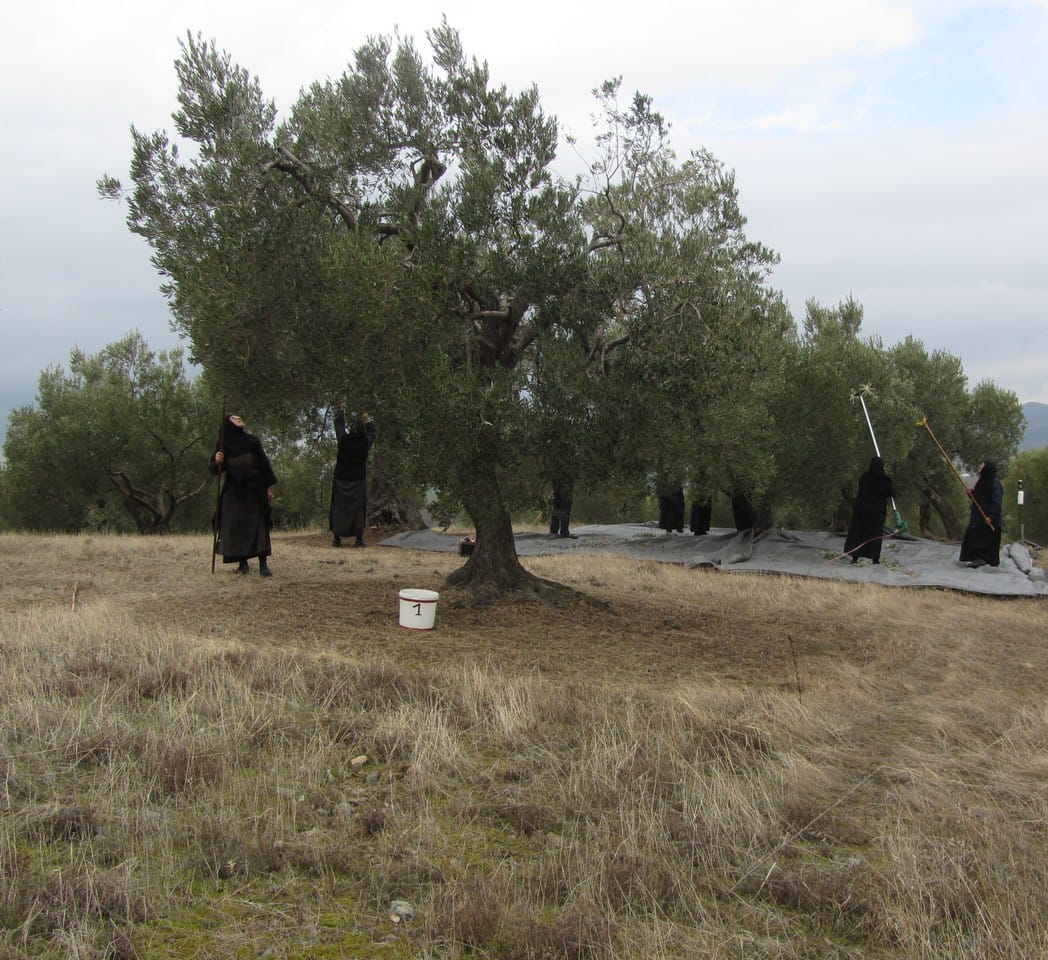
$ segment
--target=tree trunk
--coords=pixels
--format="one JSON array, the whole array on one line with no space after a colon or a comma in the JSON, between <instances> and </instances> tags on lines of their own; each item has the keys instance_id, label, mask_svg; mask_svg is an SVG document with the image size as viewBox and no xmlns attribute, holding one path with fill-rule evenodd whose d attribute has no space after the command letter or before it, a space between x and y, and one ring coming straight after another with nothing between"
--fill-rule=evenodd
<instances>
[{"instance_id":1,"label":"tree trunk","mask_svg":"<svg viewBox=\"0 0 1048 960\"><path fill-rule=\"evenodd\" d=\"M934 539L933 532L931 526L931 507L930 502L926 497L922 497L919 507L919 528L922 536L928 539Z\"/></svg>"},{"instance_id":2,"label":"tree trunk","mask_svg":"<svg viewBox=\"0 0 1048 960\"><path fill-rule=\"evenodd\" d=\"M158 511L153 507L131 493L123 493L122 502L126 511L132 518L140 535L153 535L169 533L169 528Z\"/></svg>"},{"instance_id":3,"label":"tree trunk","mask_svg":"<svg viewBox=\"0 0 1048 960\"><path fill-rule=\"evenodd\" d=\"M169 510L163 508L163 493L152 495L136 487L123 472L107 468L107 474L110 481L120 494L123 507L131 517L141 535L170 534L170 520L180 500L172 496ZM197 488L198 492L208 482L204 480Z\"/></svg>"},{"instance_id":4,"label":"tree trunk","mask_svg":"<svg viewBox=\"0 0 1048 960\"><path fill-rule=\"evenodd\" d=\"M922 489L922 495L924 502L921 506L921 533L927 537L931 537L930 525L928 521L928 506L934 509L942 522L946 540L960 541L963 537L963 527L949 501L934 487L929 484Z\"/></svg>"},{"instance_id":5,"label":"tree trunk","mask_svg":"<svg viewBox=\"0 0 1048 960\"><path fill-rule=\"evenodd\" d=\"M480 466L470 493L464 500L464 505L475 526L476 546L464 566L449 575L445 584L450 587L465 587L478 594L493 591L538 589L542 581L526 571L520 563L516 551L511 519L503 504L494 466Z\"/></svg>"},{"instance_id":6,"label":"tree trunk","mask_svg":"<svg viewBox=\"0 0 1048 960\"><path fill-rule=\"evenodd\" d=\"M418 506L400 496L397 491L386 481L381 454L373 448L372 468L367 500L367 513L366 522L370 525L374 525L414 530L425 529L426 525Z\"/></svg>"},{"instance_id":7,"label":"tree trunk","mask_svg":"<svg viewBox=\"0 0 1048 960\"><path fill-rule=\"evenodd\" d=\"M852 514L854 510L855 500L851 495L849 488L842 486L840 499L831 520L830 528L833 532L846 533L849 528Z\"/></svg>"}]
</instances>

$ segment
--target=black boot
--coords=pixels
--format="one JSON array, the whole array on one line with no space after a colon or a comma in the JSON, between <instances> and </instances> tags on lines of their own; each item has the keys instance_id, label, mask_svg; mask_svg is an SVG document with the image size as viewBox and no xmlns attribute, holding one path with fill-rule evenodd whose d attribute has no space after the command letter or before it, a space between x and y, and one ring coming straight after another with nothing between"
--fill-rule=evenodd
<instances>
[{"instance_id":1,"label":"black boot","mask_svg":"<svg viewBox=\"0 0 1048 960\"><path fill-rule=\"evenodd\" d=\"M358 547L358 548L367 546L363 538L358 536L355 540L354 547Z\"/></svg>"},{"instance_id":2,"label":"black boot","mask_svg":"<svg viewBox=\"0 0 1048 960\"><path fill-rule=\"evenodd\" d=\"M268 566L267 561L264 557L260 557L259 562L259 572L262 577L272 577L272 572Z\"/></svg>"},{"instance_id":3,"label":"black boot","mask_svg":"<svg viewBox=\"0 0 1048 960\"><path fill-rule=\"evenodd\" d=\"M249 573L249 566L247 560L241 560L236 570L236 573L245 575Z\"/></svg>"},{"instance_id":4,"label":"black boot","mask_svg":"<svg viewBox=\"0 0 1048 960\"><path fill-rule=\"evenodd\" d=\"M337 548L342 546L341 536L335 535L333 537L332 546Z\"/></svg>"}]
</instances>

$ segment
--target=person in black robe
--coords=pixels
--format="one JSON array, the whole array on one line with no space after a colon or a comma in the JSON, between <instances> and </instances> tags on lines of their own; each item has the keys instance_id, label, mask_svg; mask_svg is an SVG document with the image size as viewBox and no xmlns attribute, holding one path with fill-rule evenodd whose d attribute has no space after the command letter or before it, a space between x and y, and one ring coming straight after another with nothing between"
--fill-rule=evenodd
<instances>
[{"instance_id":1,"label":"person in black robe","mask_svg":"<svg viewBox=\"0 0 1048 960\"><path fill-rule=\"evenodd\" d=\"M552 537L578 539L575 535L571 533L569 528L573 494L573 480L569 477L564 475L554 476L552 484L552 501L550 515L550 533Z\"/></svg>"},{"instance_id":2,"label":"person in black robe","mask_svg":"<svg viewBox=\"0 0 1048 960\"><path fill-rule=\"evenodd\" d=\"M992 461L985 461L980 464L978 480L969 492L972 501L969 522L963 537L959 560L972 566L989 565L995 567L999 566L1002 522L1003 487L997 476L996 464Z\"/></svg>"},{"instance_id":3,"label":"person in black robe","mask_svg":"<svg viewBox=\"0 0 1048 960\"><path fill-rule=\"evenodd\" d=\"M880 456L872 458L868 468L859 478L858 491L846 537L844 551L855 564L862 557L868 558L875 564L879 563L885 529L888 501L894 494L893 484L884 467L884 460Z\"/></svg>"},{"instance_id":4,"label":"person in black robe","mask_svg":"<svg viewBox=\"0 0 1048 960\"><path fill-rule=\"evenodd\" d=\"M242 418L234 414L227 417L210 463L210 472L223 475L223 482L215 524L218 532L215 549L222 555L224 563L237 563L237 573L249 573L249 560L258 557L260 575L267 577L272 575L267 563L271 552L270 532L272 525L271 503L273 499L272 488L278 481L259 438L247 432Z\"/></svg>"},{"instance_id":5,"label":"person in black robe","mask_svg":"<svg viewBox=\"0 0 1048 960\"><path fill-rule=\"evenodd\" d=\"M704 535L709 533L711 521L712 507L711 498L693 500L690 517L689 528L694 535Z\"/></svg>"},{"instance_id":6,"label":"person in black robe","mask_svg":"<svg viewBox=\"0 0 1048 960\"><path fill-rule=\"evenodd\" d=\"M737 532L753 531L757 524L756 510L750 497L744 493L732 492L730 499L734 526Z\"/></svg>"},{"instance_id":7,"label":"person in black robe","mask_svg":"<svg viewBox=\"0 0 1048 960\"><path fill-rule=\"evenodd\" d=\"M685 499L682 485L678 484L675 488L671 488L659 494L659 527L669 532L683 532L685 507Z\"/></svg>"},{"instance_id":8,"label":"person in black robe","mask_svg":"<svg viewBox=\"0 0 1048 960\"><path fill-rule=\"evenodd\" d=\"M366 523L367 499L366 462L376 434L376 426L367 411L347 429L344 410L340 408L334 422L338 446L336 463L333 477L329 517L329 528L333 535L333 547L342 546L342 537L354 537L354 547L365 547L363 536Z\"/></svg>"}]
</instances>

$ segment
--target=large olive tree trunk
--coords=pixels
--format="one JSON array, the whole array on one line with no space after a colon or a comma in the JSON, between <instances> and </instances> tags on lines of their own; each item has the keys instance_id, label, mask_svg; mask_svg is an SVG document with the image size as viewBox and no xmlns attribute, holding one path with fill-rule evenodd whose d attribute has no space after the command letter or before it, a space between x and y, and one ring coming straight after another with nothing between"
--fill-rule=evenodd
<instances>
[{"instance_id":1,"label":"large olive tree trunk","mask_svg":"<svg viewBox=\"0 0 1048 960\"><path fill-rule=\"evenodd\" d=\"M418 505L399 494L386 480L382 455L377 449L373 449L367 504L367 521L368 525L414 530L424 529L426 525Z\"/></svg>"},{"instance_id":2,"label":"large olive tree trunk","mask_svg":"<svg viewBox=\"0 0 1048 960\"><path fill-rule=\"evenodd\" d=\"M539 590L543 581L526 571L520 563L515 546L511 518L503 504L495 469L492 464L479 465L474 480L463 504L475 526L476 546L464 566L448 575L447 586L467 586L476 593L486 590Z\"/></svg>"}]
</instances>

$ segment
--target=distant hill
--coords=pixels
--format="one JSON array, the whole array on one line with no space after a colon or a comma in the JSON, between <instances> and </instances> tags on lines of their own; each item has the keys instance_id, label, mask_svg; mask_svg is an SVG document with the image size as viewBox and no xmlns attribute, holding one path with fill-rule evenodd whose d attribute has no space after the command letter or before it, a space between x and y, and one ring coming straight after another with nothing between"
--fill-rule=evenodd
<instances>
[{"instance_id":1,"label":"distant hill","mask_svg":"<svg viewBox=\"0 0 1048 960\"><path fill-rule=\"evenodd\" d=\"M1035 402L1024 403L1022 409L1027 421L1027 425L1019 450L1039 449L1048 445L1048 404Z\"/></svg>"}]
</instances>

